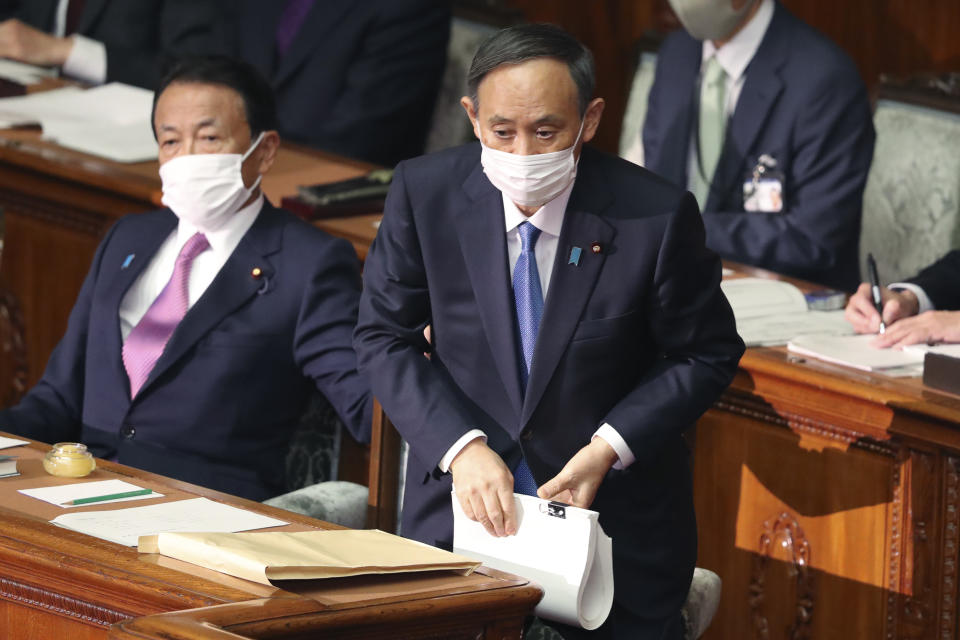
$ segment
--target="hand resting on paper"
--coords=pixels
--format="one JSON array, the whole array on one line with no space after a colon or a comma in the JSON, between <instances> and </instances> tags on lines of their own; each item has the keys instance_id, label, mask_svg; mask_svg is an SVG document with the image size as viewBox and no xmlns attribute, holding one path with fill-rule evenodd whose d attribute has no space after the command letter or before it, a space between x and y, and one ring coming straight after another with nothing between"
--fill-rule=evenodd
<instances>
[{"instance_id":1,"label":"hand resting on paper","mask_svg":"<svg viewBox=\"0 0 960 640\"><path fill-rule=\"evenodd\" d=\"M952 311L928 311L918 314L919 305L916 295L908 290L894 291L884 288L881 293L883 304L883 319L886 325L885 333L876 337L872 344L880 348L897 347L920 343L960 343L960 312ZM858 333L875 333L879 331L880 317L873 304L869 284L863 283L849 301L844 315Z\"/></svg>"},{"instance_id":2,"label":"hand resting on paper","mask_svg":"<svg viewBox=\"0 0 960 640\"><path fill-rule=\"evenodd\" d=\"M498 454L488 447L483 438L477 438L466 445L456 456L450 464L450 469L456 494L465 515L470 519L481 523L489 534L499 537L515 534L517 529L515 508L513 496L513 475Z\"/></svg>"},{"instance_id":3,"label":"hand resting on paper","mask_svg":"<svg viewBox=\"0 0 960 640\"><path fill-rule=\"evenodd\" d=\"M541 499L558 501L585 509L589 509L608 470L618 461L617 453L603 438L595 437L590 443L578 451L557 475L539 488L538 495Z\"/></svg>"},{"instance_id":4,"label":"hand resting on paper","mask_svg":"<svg viewBox=\"0 0 960 640\"><path fill-rule=\"evenodd\" d=\"M47 66L62 66L66 61L73 47L73 39L56 37L34 28L16 19L8 19L0 23L0 57L36 65Z\"/></svg>"}]
</instances>

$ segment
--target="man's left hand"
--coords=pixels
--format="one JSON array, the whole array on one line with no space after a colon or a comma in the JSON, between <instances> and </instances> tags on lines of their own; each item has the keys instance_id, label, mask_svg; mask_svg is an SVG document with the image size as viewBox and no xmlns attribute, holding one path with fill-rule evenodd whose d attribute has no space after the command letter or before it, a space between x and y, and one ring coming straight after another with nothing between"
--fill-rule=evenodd
<instances>
[{"instance_id":1,"label":"man's left hand","mask_svg":"<svg viewBox=\"0 0 960 640\"><path fill-rule=\"evenodd\" d=\"M876 347L896 347L919 343L955 343L960 342L960 311L928 311L921 314L900 320L886 328L885 333L877 336L872 342Z\"/></svg>"},{"instance_id":2,"label":"man's left hand","mask_svg":"<svg viewBox=\"0 0 960 640\"><path fill-rule=\"evenodd\" d=\"M44 66L63 66L73 47L73 41L69 38L59 38L38 30L16 19L11 19L0 22L0 56L22 62Z\"/></svg>"},{"instance_id":3,"label":"man's left hand","mask_svg":"<svg viewBox=\"0 0 960 640\"><path fill-rule=\"evenodd\" d=\"M611 446L602 438L596 436L589 444L578 451L557 475L539 488L538 495L541 499L557 501L586 509L592 504L600 485L609 469L617 462L618 456Z\"/></svg>"}]
</instances>

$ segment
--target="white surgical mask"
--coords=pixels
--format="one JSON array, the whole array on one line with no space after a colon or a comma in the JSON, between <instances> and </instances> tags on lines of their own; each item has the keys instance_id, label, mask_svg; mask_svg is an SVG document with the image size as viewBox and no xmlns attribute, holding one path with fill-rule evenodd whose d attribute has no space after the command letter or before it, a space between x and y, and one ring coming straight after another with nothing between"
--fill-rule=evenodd
<instances>
[{"instance_id":1,"label":"white surgical mask","mask_svg":"<svg viewBox=\"0 0 960 640\"><path fill-rule=\"evenodd\" d=\"M732 33L755 4L756 0L749 0L739 9L732 9L731 0L669 0L670 5L679 20L689 34L697 40L721 40L726 38Z\"/></svg>"},{"instance_id":2,"label":"white surgical mask","mask_svg":"<svg viewBox=\"0 0 960 640\"><path fill-rule=\"evenodd\" d=\"M576 177L577 163L573 153L583 133L583 120L577 138L573 145L563 150L541 154L519 155L493 149L485 145L481 139L481 163L485 173L492 184L517 205L528 207L538 207L554 199L570 185Z\"/></svg>"},{"instance_id":3,"label":"white surgical mask","mask_svg":"<svg viewBox=\"0 0 960 640\"><path fill-rule=\"evenodd\" d=\"M249 188L244 185L241 170L242 164L256 148L264 137L263 131L244 154L192 154L179 156L170 160L159 168L163 192L162 203L167 206L181 219L204 231L216 231L245 203L260 184L262 176Z\"/></svg>"}]
</instances>

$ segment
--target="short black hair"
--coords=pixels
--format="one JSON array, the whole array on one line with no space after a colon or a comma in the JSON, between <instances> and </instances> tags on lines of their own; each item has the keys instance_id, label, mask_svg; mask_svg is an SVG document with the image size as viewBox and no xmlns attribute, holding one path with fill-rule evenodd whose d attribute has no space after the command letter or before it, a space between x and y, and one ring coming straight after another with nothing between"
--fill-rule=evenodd
<instances>
[{"instance_id":1,"label":"short black hair","mask_svg":"<svg viewBox=\"0 0 960 640\"><path fill-rule=\"evenodd\" d=\"M479 47L472 61L467 78L468 90L475 109L479 108L477 93L479 84L488 73L505 64L518 64L537 58L553 58L566 63L578 91L578 102L581 117L585 112L595 88L595 67L592 53L571 35L559 27L549 24L520 24L503 29L491 35Z\"/></svg>"},{"instance_id":2,"label":"short black hair","mask_svg":"<svg viewBox=\"0 0 960 640\"><path fill-rule=\"evenodd\" d=\"M277 129L278 124L276 102L273 90L270 84L256 68L246 62L226 56L193 56L176 59L164 74L154 95L151 117L151 124L156 135L154 120L158 98L171 84L182 83L192 83L224 86L237 92L242 99L247 123L254 138L264 131Z\"/></svg>"}]
</instances>

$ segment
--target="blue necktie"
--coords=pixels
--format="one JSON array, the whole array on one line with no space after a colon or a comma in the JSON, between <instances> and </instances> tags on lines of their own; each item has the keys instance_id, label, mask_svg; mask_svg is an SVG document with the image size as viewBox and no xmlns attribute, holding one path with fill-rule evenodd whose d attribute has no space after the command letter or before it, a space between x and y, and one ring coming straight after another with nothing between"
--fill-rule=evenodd
<instances>
[{"instance_id":1,"label":"blue necktie","mask_svg":"<svg viewBox=\"0 0 960 640\"><path fill-rule=\"evenodd\" d=\"M525 393L543 310L544 301L534 248L541 230L527 222L523 222L517 227L522 244L521 253L514 268L513 283L515 303L523 357L520 369L522 389ZM514 491L518 493L536 496L537 484L523 458L514 471Z\"/></svg>"}]
</instances>

